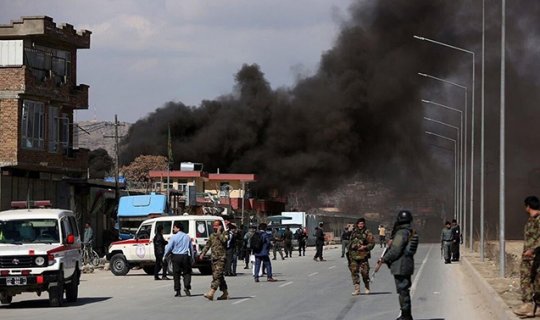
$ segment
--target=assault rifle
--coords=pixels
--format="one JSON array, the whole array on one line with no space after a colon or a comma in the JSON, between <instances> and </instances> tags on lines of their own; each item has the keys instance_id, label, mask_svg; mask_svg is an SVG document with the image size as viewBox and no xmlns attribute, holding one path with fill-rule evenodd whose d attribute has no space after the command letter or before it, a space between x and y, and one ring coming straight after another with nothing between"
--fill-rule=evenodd
<instances>
[{"instance_id":1,"label":"assault rifle","mask_svg":"<svg viewBox=\"0 0 540 320\"><path fill-rule=\"evenodd\" d=\"M386 253L388 249L391 245L392 244L392 240L390 240L387 244L387 245L382 252L380 257L377 262L373 273L371 277L373 281L374 277L375 279L375 274L378 272L381 267L383 263L383 258Z\"/></svg>"}]
</instances>

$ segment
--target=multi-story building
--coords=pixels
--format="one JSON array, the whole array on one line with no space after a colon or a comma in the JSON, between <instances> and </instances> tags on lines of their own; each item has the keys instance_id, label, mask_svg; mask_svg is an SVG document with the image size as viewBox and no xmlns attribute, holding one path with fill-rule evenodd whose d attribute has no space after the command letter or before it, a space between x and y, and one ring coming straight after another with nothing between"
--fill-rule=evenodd
<instances>
[{"instance_id":1,"label":"multi-story building","mask_svg":"<svg viewBox=\"0 0 540 320\"><path fill-rule=\"evenodd\" d=\"M209 173L202 170L202 166L198 167L192 163L182 163L181 170L163 171L157 170L149 172L149 176L153 183L153 192L168 193L172 210L177 214L187 211L197 214L225 214L244 219L255 217L262 218L271 215L281 214L285 207L285 201L273 199L258 199L249 192L249 186L257 181L256 175L247 173Z\"/></svg>"},{"instance_id":2,"label":"multi-story building","mask_svg":"<svg viewBox=\"0 0 540 320\"><path fill-rule=\"evenodd\" d=\"M88 149L73 149L73 115L76 110L88 109L88 85L77 84L77 49L89 49L91 32L84 30L78 32L69 24L56 25L50 17L44 16L22 17L22 19L0 26L0 209L9 208L12 200L50 200L54 207L73 208L76 194L75 187L68 182L86 177L88 157Z\"/></svg>"}]
</instances>

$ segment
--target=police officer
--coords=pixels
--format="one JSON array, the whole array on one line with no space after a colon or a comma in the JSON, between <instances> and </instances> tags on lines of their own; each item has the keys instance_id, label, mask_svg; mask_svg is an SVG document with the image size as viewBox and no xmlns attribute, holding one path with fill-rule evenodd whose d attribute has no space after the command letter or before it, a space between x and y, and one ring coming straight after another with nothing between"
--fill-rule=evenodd
<instances>
[{"instance_id":1,"label":"police officer","mask_svg":"<svg viewBox=\"0 0 540 320\"><path fill-rule=\"evenodd\" d=\"M193 252L190 236L183 232L184 228L181 222L175 222L173 226L173 231L174 235L170 238L170 242L166 245L164 254L165 258L171 252L172 256L171 260L173 264L173 274L175 297L180 297L181 293L180 276L183 275L184 289L187 296L190 296L191 284L192 262Z\"/></svg>"},{"instance_id":2,"label":"police officer","mask_svg":"<svg viewBox=\"0 0 540 320\"><path fill-rule=\"evenodd\" d=\"M453 237L452 248L452 256L451 261L455 261L455 262L459 261L460 255L460 246L463 242L462 235L461 231L456 219L452 220L451 228Z\"/></svg>"},{"instance_id":3,"label":"police officer","mask_svg":"<svg viewBox=\"0 0 540 320\"><path fill-rule=\"evenodd\" d=\"M413 230L411 229L412 215L410 211L402 210L398 214L392 233L390 246L385 254L379 261L388 265L395 280L396 288L399 295L399 299L401 314L397 320L412 320L412 308L410 294L411 280L411 276L414 272L414 256L418 242L418 238ZM416 243L412 242L414 238Z\"/></svg>"},{"instance_id":4,"label":"police officer","mask_svg":"<svg viewBox=\"0 0 540 320\"><path fill-rule=\"evenodd\" d=\"M167 261L164 257L165 247L168 242L164 239L163 234L163 225L157 225L157 230L155 235L153 239L154 245L154 252L156 259L156 263L154 269L154 276L155 280L170 280L167 276ZM162 278L159 278L159 272L162 268Z\"/></svg>"},{"instance_id":5,"label":"police officer","mask_svg":"<svg viewBox=\"0 0 540 320\"><path fill-rule=\"evenodd\" d=\"M445 264L450 264L451 262L451 252L453 240L453 235L451 227L451 223L448 221L445 222L445 227L442 229L441 234L441 249L443 253Z\"/></svg>"},{"instance_id":6,"label":"police officer","mask_svg":"<svg viewBox=\"0 0 540 320\"><path fill-rule=\"evenodd\" d=\"M315 239L316 253L313 259L316 261L319 261L316 259L320 259L320 261L326 261L323 257L324 236L323 223L324 222L320 222L318 227L316 227L315 232Z\"/></svg>"},{"instance_id":7,"label":"police officer","mask_svg":"<svg viewBox=\"0 0 540 320\"><path fill-rule=\"evenodd\" d=\"M224 293L216 300L224 300L228 299L228 288L224 277L224 273L226 256L226 250L227 242L229 238L228 233L224 230L222 222L219 220L215 220L212 226L214 231L210 236L198 259L202 259L210 249L211 251L212 280L210 290L203 296L209 300L213 300L215 292L218 288Z\"/></svg>"},{"instance_id":8,"label":"police officer","mask_svg":"<svg viewBox=\"0 0 540 320\"><path fill-rule=\"evenodd\" d=\"M370 252L374 247L375 241L371 231L366 228L366 223L364 218L359 218L350 236L348 248L348 253L349 269L351 273L354 289L352 295L360 295L360 280L359 273L361 274L365 289L366 294L370 293L369 264Z\"/></svg>"}]
</instances>

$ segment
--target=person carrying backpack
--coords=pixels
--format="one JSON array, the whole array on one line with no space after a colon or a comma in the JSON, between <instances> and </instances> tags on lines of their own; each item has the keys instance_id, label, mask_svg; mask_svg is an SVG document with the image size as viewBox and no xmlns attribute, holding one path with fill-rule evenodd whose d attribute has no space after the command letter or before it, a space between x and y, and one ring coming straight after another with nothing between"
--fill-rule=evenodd
<instances>
[{"instance_id":1,"label":"person carrying backpack","mask_svg":"<svg viewBox=\"0 0 540 320\"><path fill-rule=\"evenodd\" d=\"M395 279L397 293L399 294L399 298L401 314L396 320L412 320L412 307L410 295L411 280L411 276L414 272L414 255L418 246L418 236L415 231L411 228L411 223L413 218L411 212L406 210L401 210L398 214L392 231L391 244L384 256L379 259L379 263L386 263L389 267Z\"/></svg>"},{"instance_id":2,"label":"person carrying backpack","mask_svg":"<svg viewBox=\"0 0 540 320\"><path fill-rule=\"evenodd\" d=\"M271 235L266 232L267 226L266 222L259 225L258 231L253 234L250 241L250 247L252 251L255 256L255 261L254 278L255 282L259 282L259 271L262 263L266 269L267 275L267 281L272 282L278 281L273 278L271 260L270 262L269 254L271 246Z\"/></svg>"}]
</instances>

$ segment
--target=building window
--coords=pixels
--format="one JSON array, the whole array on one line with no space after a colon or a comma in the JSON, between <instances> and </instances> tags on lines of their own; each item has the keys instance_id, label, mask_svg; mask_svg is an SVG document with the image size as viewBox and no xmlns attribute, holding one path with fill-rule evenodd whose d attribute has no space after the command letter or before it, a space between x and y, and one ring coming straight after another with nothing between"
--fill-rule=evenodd
<instances>
[{"instance_id":1,"label":"building window","mask_svg":"<svg viewBox=\"0 0 540 320\"><path fill-rule=\"evenodd\" d=\"M43 103L33 101L25 100L23 104L21 122L21 147L29 149L44 149L44 107Z\"/></svg>"},{"instance_id":2,"label":"building window","mask_svg":"<svg viewBox=\"0 0 540 320\"><path fill-rule=\"evenodd\" d=\"M50 105L48 115L48 148L49 152L56 152L61 149L64 150L68 149L70 147L69 130L69 119L68 114L64 113L59 113L59 108Z\"/></svg>"},{"instance_id":3,"label":"building window","mask_svg":"<svg viewBox=\"0 0 540 320\"><path fill-rule=\"evenodd\" d=\"M71 65L71 55L69 51L50 48L29 43L29 45L24 47L24 64L30 67L31 72L38 80L42 81L50 78L54 78L56 84L63 84L67 82L69 78Z\"/></svg>"}]
</instances>

